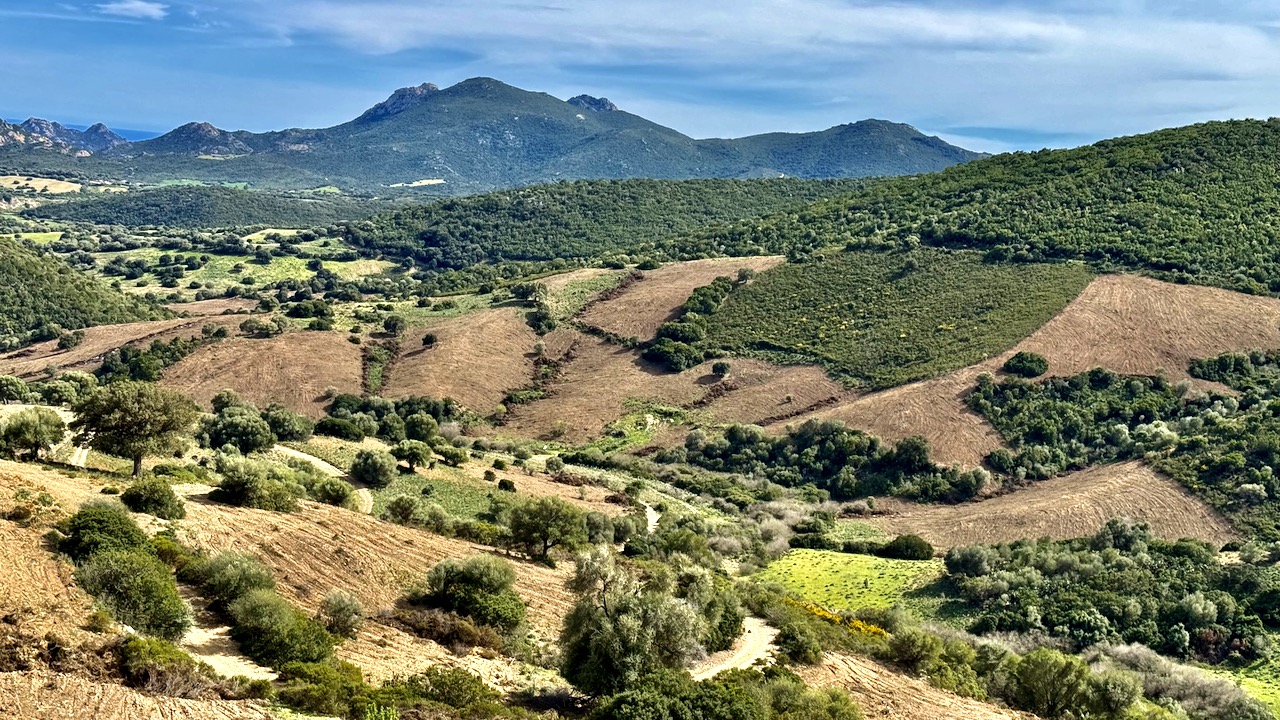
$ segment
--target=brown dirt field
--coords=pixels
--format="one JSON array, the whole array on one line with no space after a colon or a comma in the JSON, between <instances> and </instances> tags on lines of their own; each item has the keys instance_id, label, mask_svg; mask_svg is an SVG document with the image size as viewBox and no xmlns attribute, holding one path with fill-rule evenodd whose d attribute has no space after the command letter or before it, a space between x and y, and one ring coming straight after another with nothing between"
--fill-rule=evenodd
<instances>
[{"instance_id":1,"label":"brown dirt field","mask_svg":"<svg viewBox=\"0 0 1280 720\"><path fill-rule=\"evenodd\" d=\"M867 719L888 718L895 720L1036 720L1033 715L998 707L932 687L923 681L896 673L871 660L850 655L827 653L821 666L798 666L797 671L809 686L820 688L837 687L846 689L857 702Z\"/></svg>"},{"instance_id":2,"label":"brown dirt field","mask_svg":"<svg viewBox=\"0 0 1280 720\"><path fill-rule=\"evenodd\" d=\"M207 300L184 303L177 303L166 305L167 309L178 314L183 314L193 317L200 317L220 315L227 311L252 310L258 306L255 301L242 298L216 298Z\"/></svg>"},{"instance_id":3,"label":"brown dirt field","mask_svg":"<svg viewBox=\"0 0 1280 720\"><path fill-rule=\"evenodd\" d=\"M1040 353L1048 359L1052 375L1071 375L1101 366L1122 373L1153 374L1162 369L1174 380L1187 378L1187 365L1191 359L1280 344L1280 300L1203 287L1177 285L1131 275L1108 275L1098 277L1055 318L1009 351L997 357L941 377L871 394L850 393L838 404L770 426L780 432L787 423L799 423L811 417L839 420L892 441L916 434L928 439L935 458L944 463L974 466L1002 443L992 428L962 402L981 372L995 372L1013 352L1025 350Z\"/></svg>"},{"instance_id":4,"label":"brown dirt field","mask_svg":"<svg viewBox=\"0 0 1280 720\"><path fill-rule=\"evenodd\" d=\"M652 339L662 323L668 321L694 289L710 284L716 277L724 275L735 276L739 268L748 268L761 272L782 263L784 259L780 256L708 259L672 264L644 273L644 278L637 282L616 298L597 304L578 317L585 323L617 334L623 337L636 337L642 340Z\"/></svg>"},{"instance_id":5,"label":"brown dirt field","mask_svg":"<svg viewBox=\"0 0 1280 720\"><path fill-rule=\"evenodd\" d=\"M369 614L393 605L407 586L423 578L431 566L448 557L463 558L493 550L483 546L385 522L348 510L306 501L298 513L277 513L215 504L199 494L188 495L188 514L181 531L195 546L214 551L235 550L254 554L274 570L281 593L308 611L315 611L330 589L341 588L357 594ZM528 602L530 625L554 636L571 604L571 597L564 587L570 564L555 570L513 559L517 572L516 591Z\"/></svg>"},{"instance_id":6,"label":"brown dirt field","mask_svg":"<svg viewBox=\"0 0 1280 720\"><path fill-rule=\"evenodd\" d=\"M77 347L65 351L57 349L57 341L48 341L0 356L0 374L9 374L28 378L38 375L47 367L55 365L62 370L80 370L91 371L99 367L103 354L129 344L148 343L157 339L166 341L174 337L199 337L203 326L210 323L227 326L234 329L244 318L218 318L174 319L127 324L98 326L86 329L84 341Z\"/></svg>"},{"instance_id":7,"label":"brown dirt field","mask_svg":"<svg viewBox=\"0 0 1280 720\"><path fill-rule=\"evenodd\" d=\"M405 339L404 347L408 349L393 368L383 393L388 398L418 395L440 398L450 397L474 411L487 415L499 405L507 392L528 385L533 373L533 347L539 338L526 324L521 311L511 308L495 308L468 313L430 327L415 330ZM438 340L436 346L430 349L421 348L422 337L428 332L436 333Z\"/></svg>"},{"instance_id":8,"label":"brown dirt field","mask_svg":"<svg viewBox=\"0 0 1280 720\"><path fill-rule=\"evenodd\" d=\"M1092 535L1113 517L1127 517L1149 524L1158 536L1168 539L1194 537L1219 545L1239 538L1225 519L1172 480L1135 461L1102 466L1035 483L1008 494L975 503L926 506L892 500L879 500L879 507L890 513L866 520L890 534L915 533L941 548L958 545L997 543L1048 536L1060 540Z\"/></svg>"},{"instance_id":9,"label":"brown dirt field","mask_svg":"<svg viewBox=\"0 0 1280 720\"><path fill-rule=\"evenodd\" d=\"M97 682L77 676L42 672L0 673L0 716L15 720L77 720L81 719L106 720L271 720L274 716L264 705L254 702L204 701L145 695L135 690L118 685Z\"/></svg>"},{"instance_id":10,"label":"brown dirt field","mask_svg":"<svg viewBox=\"0 0 1280 720\"><path fill-rule=\"evenodd\" d=\"M595 278L614 273L619 271L602 268L583 268L547 277L536 282L543 284L553 293L562 290L570 284Z\"/></svg>"},{"instance_id":11,"label":"brown dirt field","mask_svg":"<svg viewBox=\"0 0 1280 720\"><path fill-rule=\"evenodd\" d=\"M733 389L706 405L705 409L716 422L732 422L758 424L766 420L842 396L845 392L844 387L830 378L820 367L803 365L779 366L756 360L729 358L731 369L727 382ZM789 394L792 398L790 402L785 401Z\"/></svg>"},{"instance_id":12,"label":"brown dirt field","mask_svg":"<svg viewBox=\"0 0 1280 720\"><path fill-rule=\"evenodd\" d=\"M268 339L231 338L202 348L166 370L161 385L185 393L206 407L214 395L223 389L230 388L261 407L273 402L279 402L293 410L314 417L322 417L325 401L319 397L330 385L345 393L361 394L362 385L362 359L360 347L349 343L342 334L306 331L289 333Z\"/></svg>"}]
</instances>

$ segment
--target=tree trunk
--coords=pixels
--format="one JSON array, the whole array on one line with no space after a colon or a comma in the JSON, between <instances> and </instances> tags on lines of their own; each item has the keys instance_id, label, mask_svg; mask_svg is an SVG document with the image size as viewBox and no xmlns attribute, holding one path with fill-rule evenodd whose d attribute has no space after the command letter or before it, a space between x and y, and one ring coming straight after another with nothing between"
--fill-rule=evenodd
<instances>
[{"instance_id":1,"label":"tree trunk","mask_svg":"<svg viewBox=\"0 0 1280 720\"><path fill-rule=\"evenodd\" d=\"M135 478L141 475L142 470L142 466L143 456L140 455L133 458L133 470L132 474Z\"/></svg>"}]
</instances>

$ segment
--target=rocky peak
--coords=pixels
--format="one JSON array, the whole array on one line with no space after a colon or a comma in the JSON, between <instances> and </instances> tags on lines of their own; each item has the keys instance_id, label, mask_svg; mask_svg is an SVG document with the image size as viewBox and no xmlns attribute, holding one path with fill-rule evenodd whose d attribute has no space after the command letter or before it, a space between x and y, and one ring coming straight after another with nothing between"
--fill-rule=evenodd
<instances>
[{"instance_id":1,"label":"rocky peak","mask_svg":"<svg viewBox=\"0 0 1280 720\"><path fill-rule=\"evenodd\" d=\"M424 83L418 86L402 88L397 90L386 100L371 108L355 120L359 123L378 121L398 114L418 104L424 97L439 90L438 86L432 83Z\"/></svg>"},{"instance_id":2,"label":"rocky peak","mask_svg":"<svg viewBox=\"0 0 1280 720\"><path fill-rule=\"evenodd\" d=\"M577 107L595 112L611 112L620 110L617 106L606 98L598 98L583 94L569 99L568 103Z\"/></svg>"}]
</instances>

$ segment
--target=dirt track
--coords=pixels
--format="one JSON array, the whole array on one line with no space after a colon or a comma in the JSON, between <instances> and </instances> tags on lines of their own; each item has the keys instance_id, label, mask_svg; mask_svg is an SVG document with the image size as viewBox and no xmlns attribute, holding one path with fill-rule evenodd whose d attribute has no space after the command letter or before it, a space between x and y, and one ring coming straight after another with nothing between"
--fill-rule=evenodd
<instances>
[{"instance_id":1,"label":"dirt track","mask_svg":"<svg viewBox=\"0 0 1280 720\"><path fill-rule=\"evenodd\" d=\"M206 701L146 695L120 685L100 683L73 675L62 675L43 672L0 673L0 717L15 720L273 720L274 716L265 706L255 702Z\"/></svg>"},{"instance_id":2,"label":"dirt track","mask_svg":"<svg viewBox=\"0 0 1280 720\"><path fill-rule=\"evenodd\" d=\"M729 650L711 655L705 661L690 669L695 681L707 679L727 670L751 668L758 660L766 659L777 649L774 643L778 633L776 629L769 626L762 619L747 616L744 620L743 633Z\"/></svg>"}]
</instances>

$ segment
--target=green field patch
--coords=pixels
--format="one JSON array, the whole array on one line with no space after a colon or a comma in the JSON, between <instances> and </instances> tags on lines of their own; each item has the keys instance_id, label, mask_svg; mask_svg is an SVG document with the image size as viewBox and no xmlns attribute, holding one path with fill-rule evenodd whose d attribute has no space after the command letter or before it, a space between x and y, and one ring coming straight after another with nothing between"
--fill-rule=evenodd
<instances>
[{"instance_id":1,"label":"green field patch","mask_svg":"<svg viewBox=\"0 0 1280 720\"><path fill-rule=\"evenodd\" d=\"M572 317L582 310L590 301L601 294L618 286L627 275L622 270L568 283L561 289L553 293L549 300L553 315L562 321Z\"/></svg>"},{"instance_id":2,"label":"green field patch","mask_svg":"<svg viewBox=\"0 0 1280 720\"><path fill-rule=\"evenodd\" d=\"M243 278L252 278L254 286L290 279L307 280L316 274L306 266L309 260L293 256L272 257L270 263L264 265L257 262L250 255L232 255L208 254L210 260L201 268L187 271L179 281L179 287L184 288L193 281L208 286L222 287L227 285L242 284ZM323 260L324 267L347 281L383 272L394 264L386 261L360 259L348 261ZM176 254L157 248L150 247L124 251L94 253L101 267L116 257L139 258L154 262L163 254ZM148 273L141 277L150 284L159 284L154 274ZM196 251L176 253L183 256L207 254ZM125 280L125 285L137 282Z\"/></svg>"},{"instance_id":3,"label":"green field patch","mask_svg":"<svg viewBox=\"0 0 1280 720\"><path fill-rule=\"evenodd\" d=\"M922 588L942 575L944 568L941 560L915 561L888 559L867 555L803 549L791 551L753 577L760 581L781 584L804 599L832 610L855 610L866 607L885 608L904 603L911 605L908 594Z\"/></svg>"},{"instance_id":4,"label":"green field patch","mask_svg":"<svg viewBox=\"0 0 1280 720\"><path fill-rule=\"evenodd\" d=\"M1247 694L1265 704L1280 717L1280 663L1273 659L1260 662L1239 669L1205 668L1210 672L1238 684Z\"/></svg>"},{"instance_id":5,"label":"green field patch","mask_svg":"<svg viewBox=\"0 0 1280 720\"><path fill-rule=\"evenodd\" d=\"M335 329L345 330L358 325L365 330L381 332L381 320L390 315L402 316L412 327L429 326L442 320L455 317L477 310L492 307L490 295L465 295L439 299L429 307L419 307L416 301L399 301L393 302L375 301L337 304L334 308ZM376 321L358 319L357 314L366 317L377 317ZM448 307L440 307L441 299L453 304ZM351 261L357 263L371 261Z\"/></svg>"},{"instance_id":6,"label":"green field patch","mask_svg":"<svg viewBox=\"0 0 1280 720\"><path fill-rule=\"evenodd\" d=\"M495 483L491 485L472 479L462 470L438 464L436 468L416 473L401 473L385 488L373 491L373 515L381 515L390 501L402 494L421 499L423 505L433 503L440 505L451 516L465 520L475 519L490 507L490 494L499 494L514 499L517 495L498 491ZM429 495L423 496L423 489L429 485L434 488Z\"/></svg>"},{"instance_id":7,"label":"green field patch","mask_svg":"<svg viewBox=\"0 0 1280 720\"><path fill-rule=\"evenodd\" d=\"M755 281L733 292L709 319L706 347L787 363L818 363L835 377L853 386L889 387L938 375L976 363L1009 348L1042 326L1083 290L1093 273L1081 263L1033 264L985 264L981 253L921 248L908 253L863 251L841 252L806 263L789 263L761 274Z\"/></svg>"},{"instance_id":8,"label":"green field patch","mask_svg":"<svg viewBox=\"0 0 1280 720\"><path fill-rule=\"evenodd\" d=\"M681 408L665 405L649 400L634 398L627 398L624 403L627 414L606 426L604 434L588 446L597 448L606 455L645 445L652 440L655 432L662 427L685 422L687 411Z\"/></svg>"},{"instance_id":9,"label":"green field patch","mask_svg":"<svg viewBox=\"0 0 1280 720\"><path fill-rule=\"evenodd\" d=\"M836 521L835 528L829 533L832 537L840 541L849 541L875 539L887 539L886 534L877 527L864 521L841 519Z\"/></svg>"},{"instance_id":10,"label":"green field patch","mask_svg":"<svg viewBox=\"0 0 1280 720\"><path fill-rule=\"evenodd\" d=\"M21 233L17 233L17 237L22 240L28 240L40 244L48 244L60 240L64 233L60 232L25 232Z\"/></svg>"}]
</instances>

